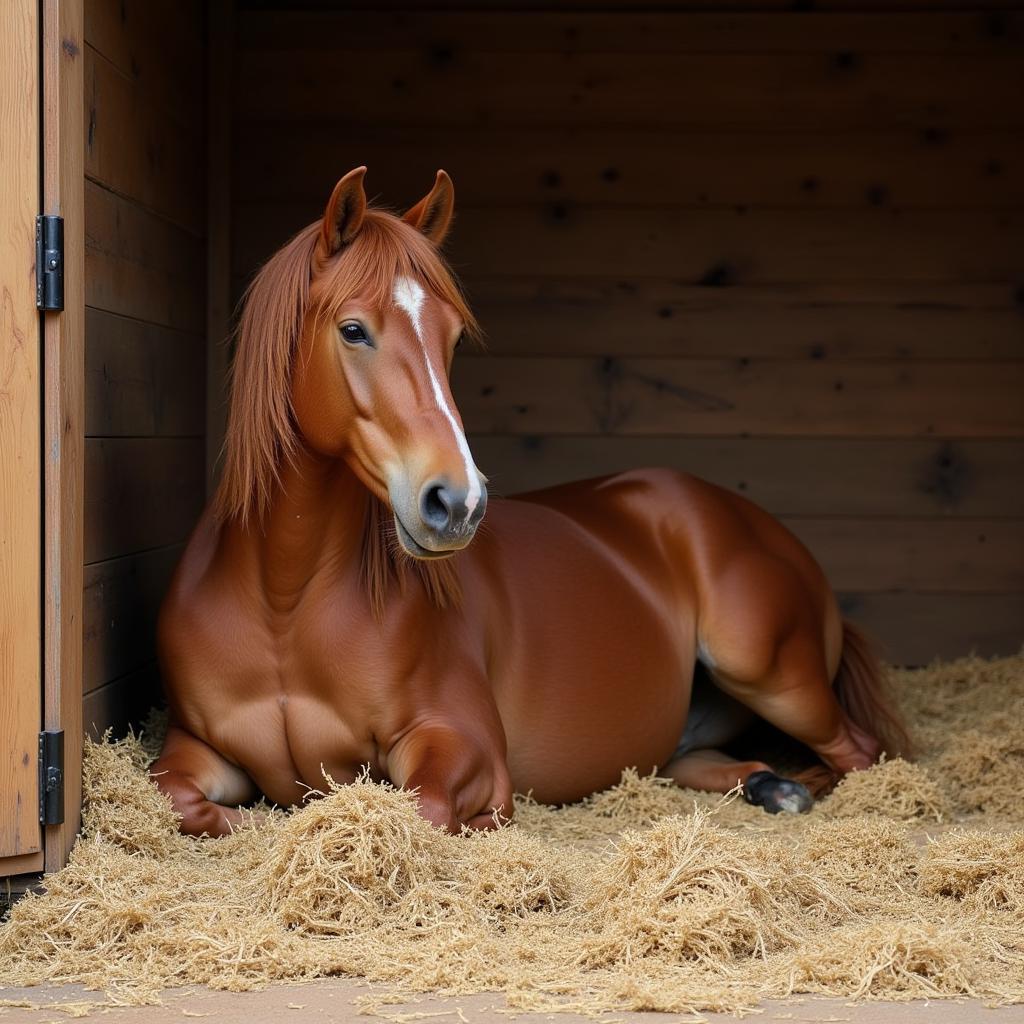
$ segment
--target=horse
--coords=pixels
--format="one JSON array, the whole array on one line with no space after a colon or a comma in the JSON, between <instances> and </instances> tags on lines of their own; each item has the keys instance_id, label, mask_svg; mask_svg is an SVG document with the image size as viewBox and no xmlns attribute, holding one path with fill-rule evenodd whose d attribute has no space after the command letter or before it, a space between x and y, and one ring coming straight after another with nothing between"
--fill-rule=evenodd
<instances>
[{"instance_id":1,"label":"horse","mask_svg":"<svg viewBox=\"0 0 1024 1024\"><path fill-rule=\"evenodd\" d=\"M560 805L615 784L626 767L660 774L692 789L726 793L742 783L747 799L773 813L806 811L814 798L801 780L782 776L763 760L740 760L722 750L760 719L809 748L832 778L873 765L883 748L893 752L906 740L865 640L841 616L825 575L801 542L751 501L687 474L663 469L636 470L506 498L488 497L487 480L476 467L448 381L455 350L480 329L440 249L452 222L455 189L443 170L426 196L401 217L367 204L362 166L339 180L320 219L299 232L260 268L241 304L222 477L174 573L157 622L159 658L169 706L169 728L151 777L171 801L185 834L222 836L246 820L244 805L261 796L284 808L298 803L328 775L344 784L362 773L415 792L421 815L448 831L490 828L512 816L514 791Z\"/></svg>"}]
</instances>

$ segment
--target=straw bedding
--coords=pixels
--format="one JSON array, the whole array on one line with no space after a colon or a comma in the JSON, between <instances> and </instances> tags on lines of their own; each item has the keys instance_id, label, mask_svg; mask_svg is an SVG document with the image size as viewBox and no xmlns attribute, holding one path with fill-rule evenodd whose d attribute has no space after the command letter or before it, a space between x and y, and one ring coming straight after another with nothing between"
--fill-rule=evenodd
<instances>
[{"instance_id":1,"label":"straw bedding","mask_svg":"<svg viewBox=\"0 0 1024 1024\"><path fill-rule=\"evenodd\" d=\"M0 975L7 983L83 982L118 1002L153 1002L167 986L196 983L234 990L334 974L365 976L392 991L504 992L512 1007L550 1011L738 1009L793 992L890 999L974 995L992 1002L1024 1001L1024 809L1018 796L1024 772L1024 656L994 661L969 659L891 675L922 754L916 764L896 760L847 778L807 816L772 818L734 798L724 801L626 772L620 785L577 805L555 809L521 798L515 825L493 833L451 838L419 819L411 795L365 781L341 788L326 781L324 797L214 842L179 836L173 811L144 775L158 736L88 746L84 832L66 868L46 880L46 893L21 900L0 930Z\"/></svg>"}]
</instances>

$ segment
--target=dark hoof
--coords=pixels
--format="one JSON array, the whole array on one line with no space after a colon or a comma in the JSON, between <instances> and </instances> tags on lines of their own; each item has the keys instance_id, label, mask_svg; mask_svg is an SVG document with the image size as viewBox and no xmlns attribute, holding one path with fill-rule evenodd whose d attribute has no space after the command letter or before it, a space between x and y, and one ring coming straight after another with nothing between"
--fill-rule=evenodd
<instances>
[{"instance_id":1,"label":"dark hoof","mask_svg":"<svg viewBox=\"0 0 1024 1024\"><path fill-rule=\"evenodd\" d=\"M766 812L772 814L783 812L795 814L808 812L813 804L813 799L808 789L802 784L779 776L772 772L763 770L750 774L744 786L744 797L748 803L763 807Z\"/></svg>"}]
</instances>

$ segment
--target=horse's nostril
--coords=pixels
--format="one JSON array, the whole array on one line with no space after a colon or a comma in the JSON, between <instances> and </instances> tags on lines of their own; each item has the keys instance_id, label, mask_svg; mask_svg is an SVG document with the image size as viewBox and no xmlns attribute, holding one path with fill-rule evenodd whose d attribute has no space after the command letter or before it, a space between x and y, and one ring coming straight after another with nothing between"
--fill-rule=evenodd
<instances>
[{"instance_id":1,"label":"horse's nostril","mask_svg":"<svg viewBox=\"0 0 1024 1024\"><path fill-rule=\"evenodd\" d=\"M421 504L421 514L424 521L427 525L436 530L444 530L448 528L451 516L451 506L450 497L444 485L434 485L428 487L424 490Z\"/></svg>"}]
</instances>

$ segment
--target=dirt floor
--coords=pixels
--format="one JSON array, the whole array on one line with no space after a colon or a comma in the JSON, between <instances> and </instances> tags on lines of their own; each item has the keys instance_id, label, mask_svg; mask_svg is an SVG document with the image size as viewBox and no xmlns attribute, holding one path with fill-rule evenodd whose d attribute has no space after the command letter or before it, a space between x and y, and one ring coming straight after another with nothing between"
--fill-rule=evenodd
<instances>
[{"instance_id":1,"label":"dirt floor","mask_svg":"<svg viewBox=\"0 0 1024 1024\"><path fill-rule=\"evenodd\" d=\"M165 992L161 1006L92 1008L111 1024L139 1021L143 1024L171 1024L185 1020L208 1018L217 1024L287 1024L292 1021L372 1023L375 1018L362 1015L357 1000L376 990L362 980L328 979L301 985L276 985L263 992L226 993L202 989L182 989ZM806 1024L920 1024L1024 1024L1024 1006L988 1008L976 1000L896 1003L880 1002L854 1004L844 1000L794 996L788 1000L766 1002L741 1016L754 1021ZM413 1003L389 1005L382 1011L390 1024L448 1024L505 1024L510 1020L525 1024L594 1024L594 1018L565 1014L553 1015L507 1011L500 995L487 994L450 999L422 996ZM96 997L75 986L0 990L0 1020L5 1024L45 1024L66 1021L75 1015L75 1003ZM596 1019L605 1024L695 1024L738 1020L738 1015L708 1013L698 1014L611 1013ZM46 1005L37 1010L8 1005L23 1000ZM68 1009L54 1012L62 1004Z\"/></svg>"}]
</instances>

